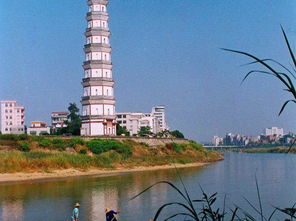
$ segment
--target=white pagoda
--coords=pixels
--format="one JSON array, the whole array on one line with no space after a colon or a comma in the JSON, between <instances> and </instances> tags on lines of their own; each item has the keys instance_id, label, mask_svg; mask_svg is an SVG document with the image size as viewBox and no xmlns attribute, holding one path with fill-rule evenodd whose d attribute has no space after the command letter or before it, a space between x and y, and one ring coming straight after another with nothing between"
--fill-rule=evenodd
<instances>
[{"instance_id":1,"label":"white pagoda","mask_svg":"<svg viewBox=\"0 0 296 221\"><path fill-rule=\"evenodd\" d=\"M87 28L85 33L86 39L86 43L84 47L85 56L85 60L83 64L84 76L82 83L83 89L83 95L81 100L82 108L82 114L81 118L82 122L81 131L81 136L111 136L116 135L116 123L114 89L114 82L112 78L112 63L111 58L110 33L108 25L109 16L107 10L108 0L88 0L89 11L86 16L87 22Z\"/></svg>"}]
</instances>

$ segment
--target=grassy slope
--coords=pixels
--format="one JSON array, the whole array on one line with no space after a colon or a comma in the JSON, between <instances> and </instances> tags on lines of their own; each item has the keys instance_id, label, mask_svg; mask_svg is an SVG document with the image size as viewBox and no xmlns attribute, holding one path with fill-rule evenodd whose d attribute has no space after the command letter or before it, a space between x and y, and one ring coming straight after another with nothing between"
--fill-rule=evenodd
<instances>
[{"instance_id":1,"label":"grassy slope","mask_svg":"<svg viewBox=\"0 0 296 221\"><path fill-rule=\"evenodd\" d=\"M160 146L156 149L149 148L147 144L134 142L130 140L118 143L122 144L132 152L128 155L119 149L111 149L99 154L92 154L88 144L78 139L71 141L33 137L29 137L22 139L4 139L0 137L0 162L0 173L29 172L49 172L53 170L74 168L84 170L95 168L132 168L138 166L142 166L165 165L175 163L180 163L207 162L220 160L221 156L214 152L205 150L203 147L195 143L189 143L185 145L170 144L166 146ZM18 151L21 147L28 145L30 148L30 152ZM77 152L69 153L64 151L66 147L71 147ZM79 154L81 150L86 150L87 154Z\"/></svg>"}]
</instances>

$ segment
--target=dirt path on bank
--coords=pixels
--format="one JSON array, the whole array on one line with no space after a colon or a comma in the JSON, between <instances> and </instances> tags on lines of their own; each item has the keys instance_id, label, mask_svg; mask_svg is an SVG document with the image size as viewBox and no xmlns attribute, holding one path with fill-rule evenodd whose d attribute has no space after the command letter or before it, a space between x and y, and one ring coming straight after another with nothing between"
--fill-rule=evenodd
<instances>
[{"instance_id":1,"label":"dirt path on bank","mask_svg":"<svg viewBox=\"0 0 296 221\"><path fill-rule=\"evenodd\" d=\"M54 171L46 173L47 172L23 173L10 173L0 174L0 184L9 184L27 182L40 182L71 179L76 179L84 177L101 177L121 175L127 173L159 170L177 168L201 167L206 165L210 163L191 163L189 164L181 164L167 165L159 166L139 167L128 169L129 168L106 169L90 169L85 171L73 169L59 170Z\"/></svg>"}]
</instances>

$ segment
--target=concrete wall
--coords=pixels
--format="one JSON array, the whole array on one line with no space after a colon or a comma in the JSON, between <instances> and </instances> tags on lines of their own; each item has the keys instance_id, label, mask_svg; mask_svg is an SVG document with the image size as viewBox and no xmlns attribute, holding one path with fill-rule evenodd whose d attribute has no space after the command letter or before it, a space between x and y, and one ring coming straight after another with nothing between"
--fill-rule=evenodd
<instances>
[{"instance_id":1,"label":"concrete wall","mask_svg":"<svg viewBox=\"0 0 296 221\"><path fill-rule=\"evenodd\" d=\"M109 136L103 137L105 136L83 136L79 138L81 138L87 141L94 139L112 139L120 141L128 140L132 140L139 143L144 143L148 144L151 148L155 148L160 145L163 146L169 143L188 143L189 141L185 139L169 138L154 138L136 137L122 137L118 136L114 137ZM74 137L63 137L63 139L71 139Z\"/></svg>"}]
</instances>

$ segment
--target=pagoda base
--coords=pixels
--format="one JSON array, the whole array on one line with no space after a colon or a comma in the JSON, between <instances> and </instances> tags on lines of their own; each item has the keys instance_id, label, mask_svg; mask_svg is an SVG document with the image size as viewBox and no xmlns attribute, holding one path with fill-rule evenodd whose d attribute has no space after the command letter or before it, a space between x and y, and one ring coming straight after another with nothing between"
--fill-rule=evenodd
<instances>
[{"instance_id":1,"label":"pagoda base","mask_svg":"<svg viewBox=\"0 0 296 221\"><path fill-rule=\"evenodd\" d=\"M84 136L116 136L116 122L115 124L113 120L107 120L103 121L86 121L88 122L82 121L81 128L81 135Z\"/></svg>"}]
</instances>

